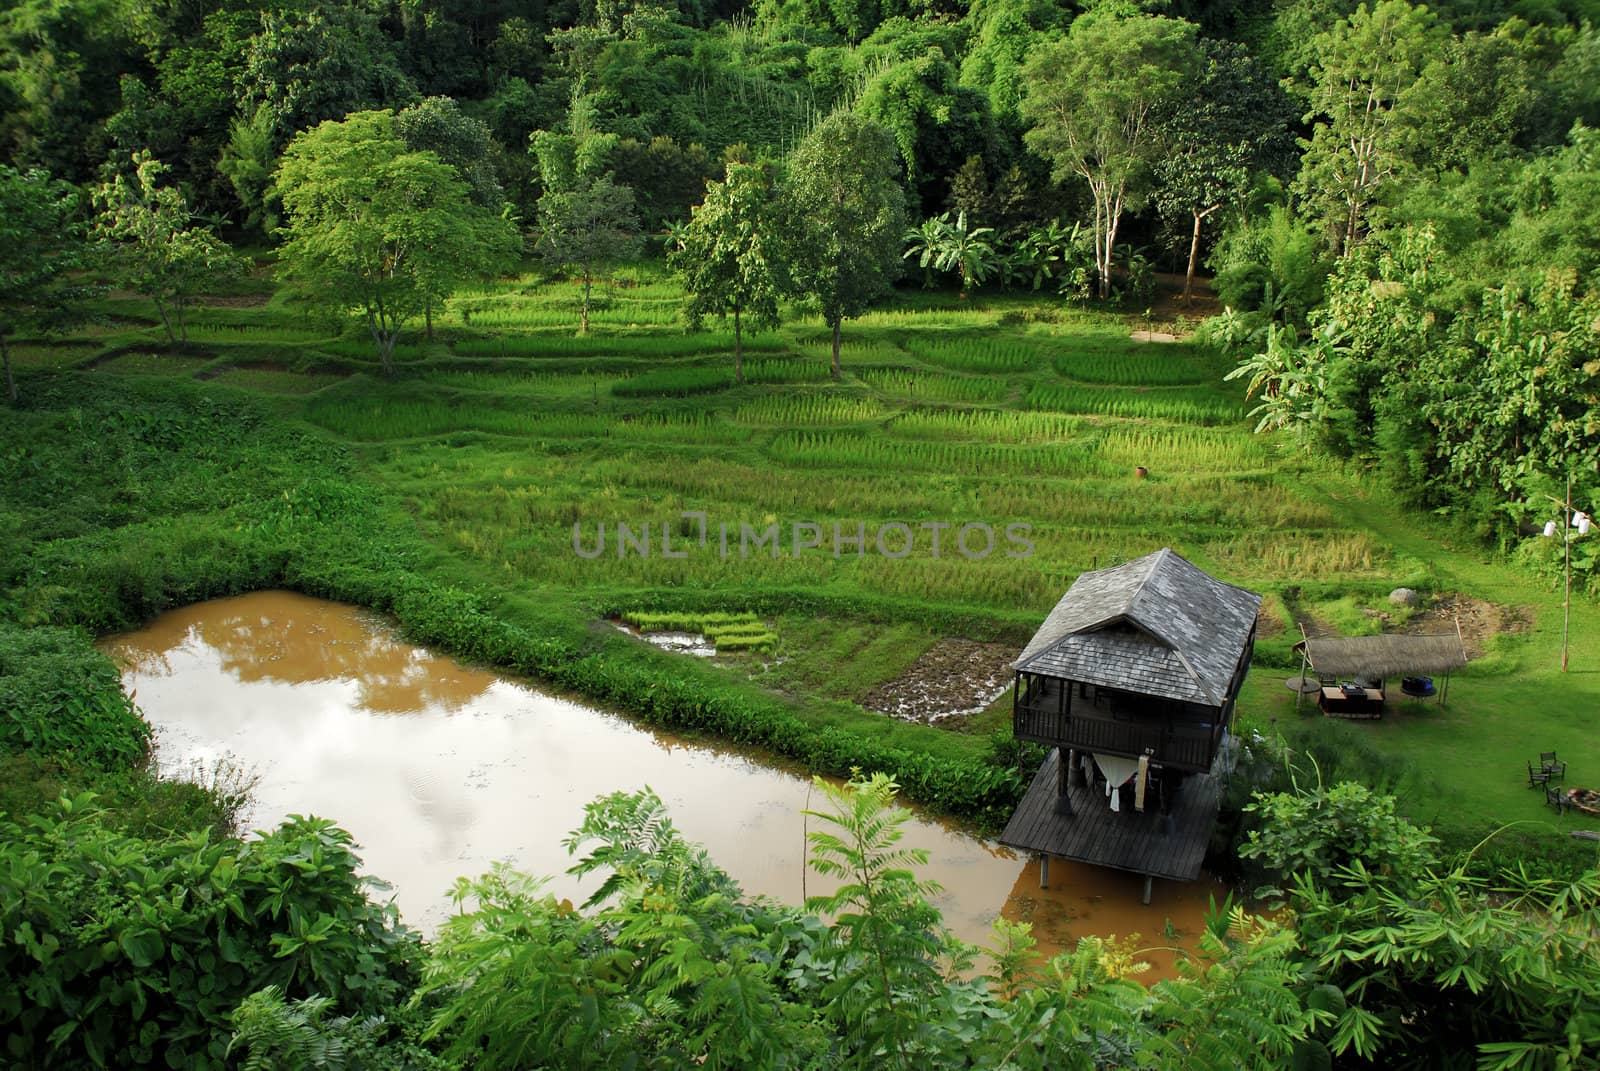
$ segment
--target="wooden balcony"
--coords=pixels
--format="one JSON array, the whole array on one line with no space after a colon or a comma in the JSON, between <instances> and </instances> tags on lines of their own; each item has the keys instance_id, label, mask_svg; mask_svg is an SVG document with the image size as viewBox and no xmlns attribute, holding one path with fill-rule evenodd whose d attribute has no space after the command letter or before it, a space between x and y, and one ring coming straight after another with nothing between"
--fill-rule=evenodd
<instances>
[{"instance_id":1,"label":"wooden balcony","mask_svg":"<svg viewBox=\"0 0 1600 1071\"><path fill-rule=\"evenodd\" d=\"M1112 709L1110 704L1098 705L1068 696L1064 701L1059 682L1049 681L1018 691L1014 705L1013 729L1016 739L1065 748L1135 757L1149 753L1156 762L1179 769L1204 772L1210 769L1222 732L1221 716L1211 726L1187 720L1175 720L1157 707L1146 717L1123 706Z\"/></svg>"}]
</instances>

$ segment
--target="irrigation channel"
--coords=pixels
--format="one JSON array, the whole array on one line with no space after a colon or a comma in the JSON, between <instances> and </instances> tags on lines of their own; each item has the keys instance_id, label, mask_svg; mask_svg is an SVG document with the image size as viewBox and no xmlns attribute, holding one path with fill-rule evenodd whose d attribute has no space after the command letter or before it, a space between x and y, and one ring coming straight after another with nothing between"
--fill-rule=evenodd
<instances>
[{"instance_id":1,"label":"irrigation channel","mask_svg":"<svg viewBox=\"0 0 1600 1071\"><path fill-rule=\"evenodd\" d=\"M405 920L429 933L453 910L448 892L456 877L483 873L496 859L550 879L550 892L577 900L600 881L566 875L573 860L561 842L580 822L584 805L604 793L650 786L663 798L679 831L702 844L748 892L801 903L806 808L824 805L805 778L738 751L677 738L405 643L382 618L357 608L285 592L270 591L202 603L162 615L142 630L108 639L104 647L123 667L125 683L157 731L158 763L175 776L228 759L260 777L249 819L254 828L270 827L291 813L331 817L356 836L368 872L390 883ZM1038 864L929 816L917 815L907 826L906 842L932 854L923 874L944 886L937 902L952 930L968 941L985 944L994 916L1033 922L1042 953L1052 953L1084 934L1140 934L1153 979L1173 972L1177 946L1194 947L1214 885L1159 882L1150 906L1141 905L1138 877L1055 860L1048 891L1038 889ZM822 891L817 875L804 878L810 895Z\"/></svg>"}]
</instances>

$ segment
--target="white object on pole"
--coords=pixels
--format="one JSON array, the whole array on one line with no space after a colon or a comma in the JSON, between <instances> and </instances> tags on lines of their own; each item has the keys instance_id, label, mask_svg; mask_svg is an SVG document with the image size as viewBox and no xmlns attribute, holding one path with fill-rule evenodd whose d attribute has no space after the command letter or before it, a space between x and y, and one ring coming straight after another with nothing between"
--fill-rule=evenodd
<instances>
[{"instance_id":1,"label":"white object on pole","mask_svg":"<svg viewBox=\"0 0 1600 1071\"><path fill-rule=\"evenodd\" d=\"M1555 536L1557 528L1556 522L1552 521L1548 521L1544 527L1543 532L1543 537L1550 538Z\"/></svg>"},{"instance_id":2,"label":"white object on pole","mask_svg":"<svg viewBox=\"0 0 1600 1071\"><path fill-rule=\"evenodd\" d=\"M1592 525L1592 519L1588 514L1581 512L1577 512L1574 518L1574 526L1577 528L1579 535L1587 535Z\"/></svg>"}]
</instances>

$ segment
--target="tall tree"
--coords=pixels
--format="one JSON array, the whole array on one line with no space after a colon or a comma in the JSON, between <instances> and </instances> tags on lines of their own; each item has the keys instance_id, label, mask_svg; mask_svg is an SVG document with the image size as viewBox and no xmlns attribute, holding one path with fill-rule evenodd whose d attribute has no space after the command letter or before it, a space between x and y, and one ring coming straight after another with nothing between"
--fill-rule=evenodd
<instances>
[{"instance_id":1,"label":"tall tree","mask_svg":"<svg viewBox=\"0 0 1600 1071\"><path fill-rule=\"evenodd\" d=\"M170 342L186 341L186 310L193 297L203 289L244 270L244 262L207 228L195 224L184 195L176 187L159 184L168 167L145 151L132 155L132 174L118 173L94 192L94 202L98 211L94 232L114 250L108 262L113 274L129 289L145 294L154 301Z\"/></svg>"},{"instance_id":2,"label":"tall tree","mask_svg":"<svg viewBox=\"0 0 1600 1071\"><path fill-rule=\"evenodd\" d=\"M272 113L263 105L248 117L237 116L229 123L227 140L221 150L217 164L218 173L227 180L244 215L241 222L245 229L264 235L272 232L278 226L278 216L271 192L271 183L277 148Z\"/></svg>"},{"instance_id":3,"label":"tall tree","mask_svg":"<svg viewBox=\"0 0 1600 1071\"><path fill-rule=\"evenodd\" d=\"M397 114L397 132L411 150L433 152L444 162L452 166L467 186L471 199L479 206L498 213L506 201L504 192L495 174L493 158L494 146L488 125L462 111L457 101L449 97L433 96L400 110Z\"/></svg>"},{"instance_id":4,"label":"tall tree","mask_svg":"<svg viewBox=\"0 0 1600 1071\"><path fill-rule=\"evenodd\" d=\"M692 325L698 327L705 315L732 316L735 336L735 379L742 384L742 331L746 319L757 329L773 329L779 324L778 302L787 278L784 221L774 199L772 181L760 166L730 162L723 182L709 183L703 203L694 210L689 223L678 232L679 245L669 256L669 263L682 274L687 297L685 310Z\"/></svg>"},{"instance_id":5,"label":"tall tree","mask_svg":"<svg viewBox=\"0 0 1600 1071\"><path fill-rule=\"evenodd\" d=\"M1184 292L1185 301L1191 299L1204 221L1226 205L1243 202L1255 174L1263 170L1285 178L1294 160L1295 142L1289 126L1296 119L1290 100L1277 81L1236 43L1202 40L1203 59L1185 87L1158 108L1154 124L1164 149L1154 165L1156 204L1166 218L1193 221Z\"/></svg>"},{"instance_id":6,"label":"tall tree","mask_svg":"<svg viewBox=\"0 0 1600 1071\"><path fill-rule=\"evenodd\" d=\"M1444 33L1426 7L1414 7L1404 0L1381 0L1371 10L1364 3L1347 20L1314 39L1316 61L1311 71L1312 93L1306 120L1314 123L1312 137L1305 145L1297 192L1322 216L1331 248L1341 256L1348 255L1365 234L1369 209L1407 168L1403 150L1407 139L1412 91L1428 59L1437 52Z\"/></svg>"},{"instance_id":7,"label":"tall tree","mask_svg":"<svg viewBox=\"0 0 1600 1071\"><path fill-rule=\"evenodd\" d=\"M84 266L89 251L77 219L78 195L69 184L53 180L42 169L23 172L0 164L0 361L4 367L7 395L13 406L19 399L7 338L20 331L42 331L70 323L76 303L92 289L75 283L72 273Z\"/></svg>"},{"instance_id":8,"label":"tall tree","mask_svg":"<svg viewBox=\"0 0 1600 1071\"><path fill-rule=\"evenodd\" d=\"M540 258L553 268L577 270L582 286L579 333L588 332L593 284L607 263L637 255L640 243L632 189L616 184L609 174L591 177L577 176L570 186L548 189L538 202L538 215L541 228L536 248Z\"/></svg>"},{"instance_id":9,"label":"tall tree","mask_svg":"<svg viewBox=\"0 0 1600 1071\"><path fill-rule=\"evenodd\" d=\"M279 146L299 131L365 108L393 107L411 102L418 96L415 86L400 67L395 43L384 33L375 14L361 6L318 2L263 11L260 31L252 37L240 82L240 114L252 115L264 108Z\"/></svg>"},{"instance_id":10,"label":"tall tree","mask_svg":"<svg viewBox=\"0 0 1600 1071\"><path fill-rule=\"evenodd\" d=\"M796 148L791 157L788 202L800 224L794 267L796 289L816 299L832 335L832 377L840 379L840 348L842 320L860 315L874 299L886 292L901 268L901 243L905 228L905 195L893 177L899 169L894 141L882 127L847 113L836 113L818 125Z\"/></svg>"},{"instance_id":11,"label":"tall tree","mask_svg":"<svg viewBox=\"0 0 1600 1071\"><path fill-rule=\"evenodd\" d=\"M385 372L392 372L394 347L406 321L445 298L465 279L491 274L512 263L520 247L518 232L506 219L471 202L468 189L455 170L432 153L410 150L398 132L395 114L388 111L356 112L340 122L327 121L291 140L275 178L288 221L287 237L279 252L281 274L306 285L318 299L362 311Z\"/></svg>"},{"instance_id":12,"label":"tall tree","mask_svg":"<svg viewBox=\"0 0 1600 1071\"><path fill-rule=\"evenodd\" d=\"M1100 298L1109 298L1111 261L1123 212L1141 206L1152 185L1152 165L1162 146L1154 115L1163 104L1182 89L1194 64L1196 27L1180 20L1148 15L1120 15L1110 7L1093 10L1074 21L1066 37L1036 51L1028 63L1022 115L1030 126L1023 138L1030 149L1051 162L1056 183L1078 175L1089 185L1094 205L1095 254Z\"/></svg>"}]
</instances>

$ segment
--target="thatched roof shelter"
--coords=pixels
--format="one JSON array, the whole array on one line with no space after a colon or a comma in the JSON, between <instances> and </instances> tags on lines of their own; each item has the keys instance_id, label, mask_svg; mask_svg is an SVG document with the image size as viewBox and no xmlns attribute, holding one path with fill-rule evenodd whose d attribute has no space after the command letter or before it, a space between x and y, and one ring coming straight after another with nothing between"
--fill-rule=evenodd
<instances>
[{"instance_id":1,"label":"thatched roof shelter","mask_svg":"<svg viewBox=\"0 0 1600 1071\"><path fill-rule=\"evenodd\" d=\"M1304 652L1311 668L1323 677L1354 678L1377 680L1416 674L1446 673L1465 666L1467 659L1461 636L1457 633L1445 635L1379 635L1360 637L1333 637L1309 638L1296 645L1295 649Z\"/></svg>"}]
</instances>

